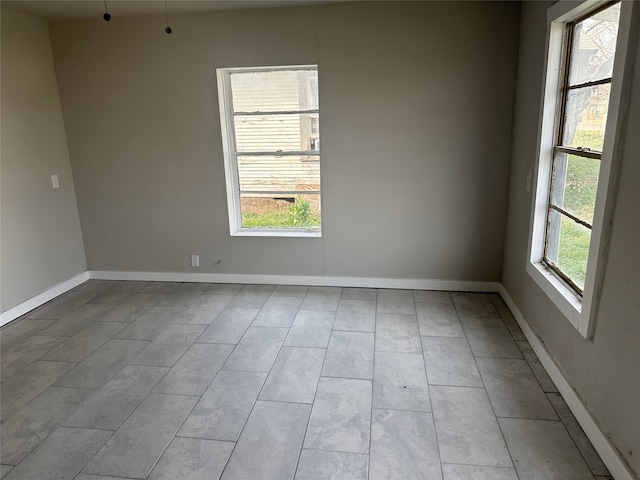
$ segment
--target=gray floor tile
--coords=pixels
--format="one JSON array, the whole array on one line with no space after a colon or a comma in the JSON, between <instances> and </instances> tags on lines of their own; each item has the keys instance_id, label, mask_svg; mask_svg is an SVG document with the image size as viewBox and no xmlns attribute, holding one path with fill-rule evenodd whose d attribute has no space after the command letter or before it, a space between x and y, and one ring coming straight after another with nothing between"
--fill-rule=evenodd
<instances>
[{"instance_id":1,"label":"gray floor tile","mask_svg":"<svg viewBox=\"0 0 640 480\"><path fill-rule=\"evenodd\" d=\"M322 372L322 376L364 379L373 379L374 340L374 333L333 331L330 340Z\"/></svg>"},{"instance_id":2,"label":"gray floor tile","mask_svg":"<svg viewBox=\"0 0 640 480\"><path fill-rule=\"evenodd\" d=\"M27 318L46 319L59 319L71 313L82 305L90 301L97 296L97 292L76 292L72 291L51 301L27 314Z\"/></svg>"},{"instance_id":3,"label":"gray floor tile","mask_svg":"<svg viewBox=\"0 0 640 480\"><path fill-rule=\"evenodd\" d=\"M74 480L138 480L136 479L129 479L122 477L117 477L98 475L93 475L81 473L77 476L76 476Z\"/></svg>"},{"instance_id":4,"label":"gray floor tile","mask_svg":"<svg viewBox=\"0 0 640 480\"><path fill-rule=\"evenodd\" d=\"M477 364L496 416L503 417L557 420L558 418L553 408L524 360L516 359L484 358L477 358Z\"/></svg>"},{"instance_id":5,"label":"gray floor tile","mask_svg":"<svg viewBox=\"0 0 640 480\"><path fill-rule=\"evenodd\" d=\"M368 467L369 459L368 455L349 453L318 450L303 449L299 461L296 473L295 480L317 480L321 479L352 480L368 480Z\"/></svg>"},{"instance_id":6,"label":"gray floor tile","mask_svg":"<svg viewBox=\"0 0 640 480\"><path fill-rule=\"evenodd\" d=\"M125 295L132 295L139 292L143 288L147 286L150 282L142 281L121 281L112 286L108 291Z\"/></svg>"},{"instance_id":7,"label":"gray floor tile","mask_svg":"<svg viewBox=\"0 0 640 480\"><path fill-rule=\"evenodd\" d=\"M0 454L3 463L15 465L19 462L37 445L43 440L76 408L88 397L92 394L94 390L86 390L50 387L39 395L5 422L2 424L0 444Z\"/></svg>"},{"instance_id":8,"label":"gray floor tile","mask_svg":"<svg viewBox=\"0 0 640 480\"><path fill-rule=\"evenodd\" d=\"M344 299L344 296L339 304L333 328L335 330L367 332L374 332L376 320L376 301L370 300Z\"/></svg>"},{"instance_id":9,"label":"gray floor tile","mask_svg":"<svg viewBox=\"0 0 640 480\"><path fill-rule=\"evenodd\" d=\"M229 357L223 368L227 370L256 371L269 372L287 334L288 329L284 328L260 327L249 327L247 331L232 353Z\"/></svg>"},{"instance_id":10,"label":"gray floor tile","mask_svg":"<svg viewBox=\"0 0 640 480\"><path fill-rule=\"evenodd\" d=\"M0 419L4 421L46 389L52 384L75 366L75 363L61 362L52 362L36 361L16 375L3 382L0 391Z\"/></svg>"},{"instance_id":11,"label":"gray floor tile","mask_svg":"<svg viewBox=\"0 0 640 480\"><path fill-rule=\"evenodd\" d=\"M100 319L101 322L122 322L131 323L150 309L152 307L137 305L118 305L104 315Z\"/></svg>"},{"instance_id":12,"label":"gray floor tile","mask_svg":"<svg viewBox=\"0 0 640 480\"><path fill-rule=\"evenodd\" d=\"M127 323L115 322L106 322L96 321L74 335L60 345L41 357L40 360L66 361L69 362L80 362L109 340L121 330L127 326Z\"/></svg>"},{"instance_id":13,"label":"gray floor tile","mask_svg":"<svg viewBox=\"0 0 640 480\"><path fill-rule=\"evenodd\" d=\"M496 307L499 315L505 324L505 325L511 334L514 340L519 341L526 341L526 338L516 320L510 311L507 307Z\"/></svg>"},{"instance_id":14,"label":"gray floor tile","mask_svg":"<svg viewBox=\"0 0 640 480\"><path fill-rule=\"evenodd\" d=\"M583 480L592 478L590 470L561 422L501 418L499 422L520 480L532 480L536 479L555 480Z\"/></svg>"},{"instance_id":15,"label":"gray floor tile","mask_svg":"<svg viewBox=\"0 0 640 480\"><path fill-rule=\"evenodd\" d=\"M177 289L170 293L165 296L158 305L169 306L179 306L190 307L202 296L202 292L189 292L179 291L179 287Z\"/></svg>"},{"instance_id":16,"label":"gray floor tile","mask_svg":"<svg viewBox=\"0 0 640 480\"><path fill-rule=\"evenodd\" d=\"M90 303L95 304L100 304L117 305L121 304L130 298L131 294L125 294L114 291L107 291L100 294L96 297L92 299Z\"/></svg>"},{"instance_id":17,"label":"gray floor tile","mask_svg":"<svg viewBox=\"0 0 640 480\"><path fill-rule=\"evenodd\" d=\"M379 289L377 299L377 314L383 314L416 315L416 310L412 290Z\"/></svg>"},{"instance_id":18,"label":"gray floor tile","mask_svg":"<svg viewBox=\"0 0 640 480\"><path fill-rule=\"evenodd\" d=\"M44 329L39 331L39 335L56 336L72 336L90 324L99 319L112 309L113 305L87 304L81 306L69 314L63 317L50 326Z\"/></svg>"},{"instance_id":19,"label":"gray floor tile","mask_svg":"<svg viewBox=\"0 0 640 480\"><path fill-rule=\"evenodd\" d=\"M251 325L255 326L284 327L288 328L291 326L296 315L303 300L301 297L281 297L273 296L269 298Z\"/></svg>"},{"instance_id":20,"label":"gray floor tile","mask_svg":"<svg viewBox=\"0 0 640 480\"><path fill-rule=\"evenodd\" d=\"M474 357L522 358L521 353L501 319L487 318L460 318Z\"/></svg>"},{"instance_id":21,"label":"gray floor tile","mask_svg":"<svg viewBox=\"0 0 640 480\"><path fill-rule=\"evenodd\" d=\"M286 285L279 285L272 294L272 296L297 297L302 297L306 296L309 288L308 286Z\"/></svg>"},{"instance_id":22,"label":"gray floor tile","mask_svg":"<svg viewBox=\"0 0 640 480\"><path fill-rule=\"evenodd\" d=\"M179 433L180 436L220 440L237 441L243 426L251 411L267 375L259 372L242 372L220 371L214 379L184 424Z\"/></svg>"},{"instance_id":23,"label":"gray floor tile","mask_svg":"<svg viewBox=\"0 0 640 480\"><path fill-rule=\"evenodd\" d=\"M570 410L567 404L559 393L548 393L547 396L561 420L593 474L597 476L610 476L610 473Z\"/></svg>"},{"instance_id":24,"label":"gray floor tile","mask_svg":"<svg viewBox=\"0 0 640 480\"><path fill-rule=\"evenodd\" d=\"M484 293L452 292L451 296L459 316L467 318L499 318L496 308L491 301L489 296Z\"/></svg>"},{"instance_id":25,"label":"gray floor tile","mask_svg":"<svg viewBox=\"0 0 640 480\"><path fill-rule=\"evenodd\" d=\"M372 396L372 381L336 378L321 378L309 422L304 444L305 448L356 453L369 453L370 423Z\"/></svg>"},{"instance_id":26,"label":"gray floor tile","mask_svg":"<svg viewBox=\"0 0 640 480\"><path fill-rule=\"evenodd\" d=\"M142 365L172 367L204 331L207 326L201 325L186 325L174 324L167 327L133 359L131 360L130 364L135 365Z\"/></svg>"},{"instance_id":27,"label":"gray floor tile","mask_svg":"<svg viewBox=\"0 0 640 480\"><path fill-rule=\"evenodd\" d=\"M487 295L492 304L496 306L497 307L504 307L507 305L506 304L499 293L495 292L489 292L491 293L487 293Z\"/></svg>"},{"instance_id":28,"label":"gray floor tile","mask_svg":"<svg viewBox=\"0 0 640 480\"><path fill-rule=\"evenodd\" d=\"M13 346L12 348L2 351L0 358L0 374L3 380L7 379L28 366L43 355L67 339L67 337L57 337L34 335L23 342Z\"/></svg>"},{"instance_id":29,"label":"gray floor tile","mask_svg":"<svg viewBox=\"0 0 640 480\"><path fill-rule=\"evenodd\" d=\"M434 385L464 386L475 387L484 387L468 343L465 337L422 337L422 338L423 351L429 384Z\"/></svg>"},{"instance_id":30,"label":"gray floor tile","mask_svg":"<svg viewBox=\"0 0 640 480\"><path fill-rule=\"evenodd\" d=\"M120 282L116 280L104 280L92 279L85 282L73 289L75 291L82 292L86 292L101 293L110 289Z\"/></svg>"},{"instance_id":31,"label":"gray floor tile","mask_svg":"<svg viewBox=\"0 0 640 480\"><path fill-rule=\"evenodd\" d=\"M422 353L422 350L417 320L415 315L386 314L378 313L376 321L375 344L376 351L383 351L409 353Z\"/></svg>"},{"instance_id":32,"label":"gray floor tile","mask_svg":"<svg viewBox=\"0 0 640 480\"><path fill-rule=\"evenodd\" d=\"M357 300L364 300L377 301L377 289L373 288L343 288L341 299L344 300L348 299Z\"/></svg>"},{"instance_id":33,"label":"gray floor tile","mask_svg":"<svg viewBox=\"0 0 640 480\"><path fill-rule=\"evenodd\" d=\"M307 294L304 299L301 309L306 310L322 310L335 312L337 310L342 292L342 288L338 287L310 287Z\"/></svg>"},{"instance_id":34,"label":"gray floor tile","mask_svg":"<svg viewBox=\"0 0 640 480\"><path fill-rule=\"evenodd\" d=\"M123 304L145 306L151 307L156 306L163 300L166 294L156 293L136 293L123 302Z\"/></svg>"},{"instance_id":35,"label":"gray floor tile","mask_svg":"<svg viewBox=\"0 0 640 480\"><path fill-rule=\"evenodd\" d=\"M449 291L441 291L419 290L414 290L414 298L415 302L419 302L441 304L445 304L454 305L450 295Z\"/></svg>"},{"instance_id":36,"label":"gray floor tile","mask_svg":"<svg viewBox=\"0 0 640 480\"><path fill-rule=\"evenodd\" d=\"M284 343L285 346L315 347L320 348L327 348L335 318L335 313L330 311L310 310L300 310L296 316L287 336Z\"/></svg>"},{"instance_id":37,"label":"gray floor tile","mask_svg":"<svg viewBox=\"0 0 640 480\"><path fill-rule=\"evenodd\" d=\"M312 406L295 403L271 402L258 401L250 416L223 474L222 479L228 480L265 479L289 479L293 478L310 412Z\"/></svg>"},{"instance_id":38,"label":"gray floor tile","mask_svg":"<svg viewBox=\"0 0 640 480\"><path fill-rule=\"evenodd\" d=\"M443 468L444 480L518 480L516 472L513 468L495 467L489 467L465 465L444 464L442 467Z\"/></svg>"},{"instance_id":39,"label":"gray floor tile","mask_svg":"<svg viewBox=\"0 0 640 480\"><path fill-rule=\"evenodd\" d=\"M206 295L234 295L238 293L242 289L243 285L237 284L213 284L203 293Z\"/></svg>"},{"instance_id":40,"label":"gray floor tile","mask_svg":"<svg viewBox=\"0 0 640 480\"><path fill-rule=\"evenodd\" d=\"M143 349L148 342L132 340L110 340L105 344L57 381L55 386L97 389L101 387L116 373Z\"/></svg>"},{"instance_id":41,"label":"gray floor tile","mask_svg":"<svg viewBox=\"0 0 640 480\"><path fill-rule=\"evenodd\" d=\"M313 402L321 371L325 354L325 349L294 347L283 347L278 355L260 395L260 400L266 400L286 402L309 403Z\"/></svg>"},{"instance_id":42,"label":"gray floor tile","mask_svg":"<svg viewBox=\"0 0 640 480\"><path fill-rule=\"evenodd\" d=\"M176 480L180 479L197 480L205 480L218 479L222 472L229 458L234 447L234 443L192 438L183 438L175 437L150 474L147 480Z\"/></svg>"},{"instance_id":43,"label":"gray floor tile","mask_svg":"<svg viewBox=\"0 0 640 480\"><path fill-rule=\"evenodd\" d=\"M259 309L241 308L225 308L204 332L199 338L197 342L210 343L223 343L234 344L238 343L259 312Z\"/></svg>"},{"instance_id":44,"label":"gray floor tile","mask_svg":"<svg viewBox=\"0 0 640 480\"><path fill-rule=\"evenodd\" d=\"M488 398L484 389L463 387L431 386L430 390L441 461L447 463L466 464L509 467L513 466Z\"/></svg>"},{"instance_id":45,"label":"gray floor tile","mask_svg":"<svg viewBox=\"0 0 640 480\"><path fill-rule=\"evenodd\" d=\"M110 430L116 430L139 404L166 373L168 369L161 367L135 366L126 366L109 381L63 423L64 426L91 428Z\"/></svg>"},{"instance_id":46,"label":"gray floor tile","mask_svg":"<svg viewBox=\"0 0 640 480\"><path fill-rule=\"evenodd\" d=\"M229 307L250 308L254 308L261 309L275 289L275 286L269 285L245 285L239 293L238 292L228 305Z\"/></svg>"},{"instance_id":47,"label":"gray floor tile","mask_svg":"<svg viewBox=\"0 0 640 480\"><path fill-rule=\"evenodd\" d=\"M369 480L396 478L409 479L441 480L442 476L433 420L430 414L418 412L406 412L374 409L372 414L370 466Z\"/></svg>"},{"instance_id":48,"label":"gray floor tile","mask_svg":"<svg viewBox=\"0 0 640 480\"><path fill-rule=\"evenodd\" d=\"M154 393L193 395L202 395L233 350L234 345L197 343L192 345L154 389Z\"/></svg>"},{"instance_id":49,"label":"gray floor tile","mask_svg":"<svg viewBox=\"0 0 640 480\"><path fill-rule=\"evenodd\" d=\"M221 314L233 297L229 295L203 295L197 300L186 310L175 319L174 323L195 324L210 324Z\"/></svg>"},{"instance_id":50,"label":"gray floor tile","mask_svg":"<svg viewBox=\"0 0 640 480\"><path fill-rule=\"evenodd\" d=\"M182 284L175 282L149 282L146 286L139 290L139 293L146 294L169 294Z\"/></svg>"},{"instance_id":51,"label":"gray floor tile","mask_svg":"<svg viewBox=\"0 0 640 480\"><path fill-rule=\"evenodd\" d=\"M375 352L375 359L374 377L373 386L373 407L380 409L406 410L427 412L431 410L426 374L422 355L409 353Z\"/></svg>"},{"instance_id":52,"label":"gray floor tile","mask_svg":"<svg viewBox=\"0 0 640 480\"><path fill-rule=\"evenodd\" d=\"M12 322L0 329L0 351L5 352L27 340L29 337L54 324L56 320L37 320L26 318L22 318Z\"/></svg>"},{"instance_id":53,"label":"gray floor tile","mask_svg":"<svg viewBox=\"0 0 640 480\"><path fill-rule=\"evenodd\" d=\"M557 388L540 362L537 356L528 342L526 341L515 341L521 352L539 383L544 392L558 392Z\"/></svg>"},{"instance_id":54,"label":"gray floor tile","mask_svg":"<svg viewBox=\"0 0 640 480\"><path fill-rule=\"evenodd\" d=\"M6 476L6 480L47 480L70 479L74 478L86 463L107 440L112 433L107 431L59 427L39 445L16 467Z\"/></svg>"},{"instance_id":55,"label":"gray floor tile","mask_svg":"<svg viewBox=\"0 0 640 480\"><path fill-rule=\"evenodd\" d=\"M426 336L464 337L464 333L455 308L452 304L421 303L417 303L416 306L419 328L421 335Z\"/></svg>"},{"instance_id":56,"label":"gray floor tile","mask_svg":"<svg viewBox=\"0 0 640 480\"><path fill-rule=\"evenodd\" d=\"M187 309L185 307L169 306L156 306L151 308L119 333L116 338L135 340L152 340L181 314Z\"/></svg>"},{"instance_id":57,"label":"gray floor tile","mask_svg":"<svg viewBox=\"0 0 640 480\"><path fill-rule=\"evenodd\" d=\"M84 469L83 473L139 478L146 478L161 455L196 403L197 397L150 394L136 409L102 448L98 452Z\"/></svg>"},{"instance_id":58,"label":"gray floor tile","mask_svg":"<svg viewBox=\"0 0 640 480\"><path fill-rule=\"evenodd\" d=\"M432 478L476 480L587 479L613 480L555 388L501 297L497 294L388 289L158 282L90 281L0 329L0 360L2 416L0 478L65 478L77 480L130 480L176 478L217 478L223 473L230 478L293 478L303 479ZM81 464L76 459L84 450L50 442L66 431L114 435L92 464L90 453ZM307 418L292 427L298 440L289 435L287 408L307 408ZM440 473L427 457L439 450L442 460ZM76 472L88 463L105 470ZM174 367L138 366L134 363L157 363ZM515 419L512 414L554 419ZM181 410L181 398L196 406ZM508 444L517 463L517 472L506 448ZM235 466L223 470L227 461L235 456ZM256 308L231 307L231 301ZM149 405L165 397L164 405ZM407 348L415 353L393 352Z\"/></svg>"}]
</instances>

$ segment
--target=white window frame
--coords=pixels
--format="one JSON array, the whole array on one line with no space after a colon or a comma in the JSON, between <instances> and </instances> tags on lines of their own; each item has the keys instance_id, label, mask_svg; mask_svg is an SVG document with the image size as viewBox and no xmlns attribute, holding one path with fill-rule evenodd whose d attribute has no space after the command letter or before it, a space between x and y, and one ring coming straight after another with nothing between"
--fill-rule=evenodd
<instances>
[{"instance_id":1,"label":"white window frame","mask_svg":"<svg viewBox=\"0 0 640 480\"><path fill-rule=\"evenodd\" d=\"M244 228L242 224L240 194L240 185L237 161L236 141L234 127L234 114L231 81L231 74L237 72L251 72L260 71L264 72L286 70L318 70L318 65L291 65L287 66L253 67L217 68L217 81L225 171L230 233L231 236L284 237L322 237L322 228ZM301 154L318 153L314 151L302 152L295 152Z\"/></svg>"},{"instance_id":2,"label":"white window frame","mask_svg":"<svg viewBox=\"0 0 640 480\"><path fill-rule=\"evenodd\" d=\"M610 2L601 0L588 0L576 6L575 2L561 0L547 10L547 38L545 79L541 110L536 168L535 189L532 200L531 225L526 271L582 336L588 339L592 338L600 292L604 275L617 186L617 166L620 153L620 131L629 97L629 81L628 56L630 34L633 15L637 7L634 1L622 1L609 105L597 192L583 295L579 295L567 282L546 266L543 261L556 127L560 110L558 106L562 83L562 69L566 24L584 16Z\"/></svg>"}]
</instances>

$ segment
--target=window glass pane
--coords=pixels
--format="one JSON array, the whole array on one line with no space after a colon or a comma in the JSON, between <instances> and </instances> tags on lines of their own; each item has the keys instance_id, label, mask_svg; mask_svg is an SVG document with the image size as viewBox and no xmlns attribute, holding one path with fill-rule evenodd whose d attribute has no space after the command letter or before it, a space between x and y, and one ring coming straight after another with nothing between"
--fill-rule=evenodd
<instances>
[{"instance_id":1,"label":"window glass pane","mask_svg":"<svg viewBox=\"0 0 640 480\"><path fill-rule=\"evenodd\" d=\"M593 150L602 151L610 93L610 84L604 84L580 89L570 90L567 97L562 145L574 147L585 147Z\"/></svg>"},{"instance_id":2,"label":"window glass pane","mask_svg":"<svg viewBox=\"0 0 640 480\"><path fill-rule=\"evenodd\" d=\"M238 72L231 73L231 79L234 112L262 112L285 111L314 110L318 109L318 95L317 70L276 70L278 71Z\"/></svg>"},{"instance_id":3,"label":"window glass pane","mask_svg":"<svg viewBox=\"0 0 640 480\"><path fill-rule=\"evenodd\" d=\"M613 68L620 12L620 2L582 21L575 25L571 55L570 76L569 81L571 85L581 84L586 82L595 81L611 77Z\"/></svg>"},{"instance_id":4,"label":"window glass pane","mask_svg":"<svg viewBox=\"0 0 640 480\"><path fill-rule=\"evenodd\" d=\"M599 160L570 155L563 153L557 153L554 163L551 200L553 204L564 209L587 223L592 224L595 205L600 166L601 162Z\"/></svg>"},{"instance_id":5,"label":"window glass pane","mask_svg":"<svg viewBox=\"0 0 640 480\"><path fill-rule=\"evenodd\" d=\"M241 192L254 191L284 191L288 192L309 191L320 191L320 164L318 156L284 156L280 157L268 156L238 156L238 170Z\"/></svg>"},{"instance_id":6,"label":"window glass pane","mask_svg":"<svg viewBox=\"0 0 640 480\"><path fill-rule=\"evenodd\" d=\"M547 251L546 255L547 259L553 263L578 286L582 289L584 286L589 249L591 230L577 223L565 216L554 210L550 210L549 227L547 243Z\"/></svg>"},{"instance_id":7,"label":"window glass pane","mask_svg":"<svg viewBox=\"0 0 640 480\"><path fill-rule=\"evenodd\" d=\"M234 119L236 138L236 147L238 152L253 152L298 151L319 150L319 142L318 114L277 114L275 115L236 115Z\"/></svg>"},{"instance_id":8,"label":"window glass pane","mask_svg":"<svg viewBox=\"0 0 640 480\"><path fill-rule=\"evenodd\" d=\"M319 230L321 222L320 205L320 195L304 193L297 195L279 195L275 196L250 194L241 194L242 228L301 228Z\"/></svg>"}]
</instances>

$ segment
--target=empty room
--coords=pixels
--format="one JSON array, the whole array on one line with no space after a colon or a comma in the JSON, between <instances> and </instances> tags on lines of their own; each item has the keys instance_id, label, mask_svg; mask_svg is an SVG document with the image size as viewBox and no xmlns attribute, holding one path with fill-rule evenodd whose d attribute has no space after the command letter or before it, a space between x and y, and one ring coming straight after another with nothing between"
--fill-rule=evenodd
<instances>
[{"instance_id":1,"label":"empty room","mask_svg":"<svg viewBox=\"0 0 640 480\"><path fill-rule=\"evenodd\" d=\"M0 477L4 480L381 480L639 480L640 470L640 5L636 0L534 1L123 0L1 0Z\"/></svg>"}]
</instances>

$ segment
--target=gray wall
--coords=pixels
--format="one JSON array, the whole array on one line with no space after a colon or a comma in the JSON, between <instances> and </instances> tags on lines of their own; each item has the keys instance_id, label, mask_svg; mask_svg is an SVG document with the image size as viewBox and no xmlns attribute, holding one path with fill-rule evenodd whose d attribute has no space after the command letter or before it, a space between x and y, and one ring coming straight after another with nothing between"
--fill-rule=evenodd
<instances>
[{"instance_id":1,"label":"gray wall","mask_svg":"<svg viewBox=\"0 0 640 480\"><path fill-rule=\"evenodd\" d=\"M83 243L54 67L47 22L3 9L1 15L1 157L1 241L2 273L0 295L2 312L86 270ZM50 177L54 174L59 175L60 189L53 190Z\"/></svg>"},{"instance_id":2,"label":"gray wall","mask_svg":"<svg viewBox=\"0 0 640 480\"><path fill-rule=\"evenodd\" d=\"M519 5L512 2L373 2L171 16L173 35L165 35L163 17L116 18L108 24L101 20L52 22L51 35L89 268L97 270L162 271L424 278L496 281L500 279L505 224L511 127L517 51ZM217 67L319 63L322 151L323 235L322 239L230 238L229 233L215 73ZM190 252L201 254L201 269L188 266Z\"/></svg>"},{"instance_id":3,"label":"gray wall","mask_svg":"<svg viewBox=\"0 0 640 480\"><path fill-rule=\"evenodd\" d=\"M591 414L636 473L640 473L640 417L638 408L640 399L640 246L639 214L640 210L640 133L640 47L636 53L634 79L626 127L627 135L622 154L619 189L615 193L617 202L600 306L593 341L586 340L575 330L525 272L531 207L531 194L525 191L527 172L534 171L539 116L545 58L546 16L547 2L524 2L522 9L521 38L514 129L514 148L512 160L509 203L509 216L504 259L503 284L555 359Z\"/></svg>"}]
</instances>

